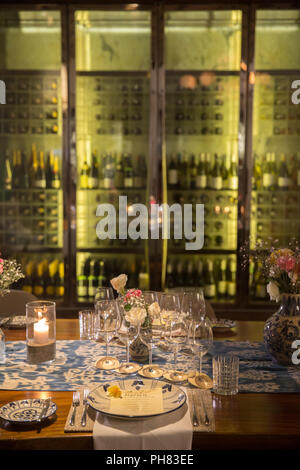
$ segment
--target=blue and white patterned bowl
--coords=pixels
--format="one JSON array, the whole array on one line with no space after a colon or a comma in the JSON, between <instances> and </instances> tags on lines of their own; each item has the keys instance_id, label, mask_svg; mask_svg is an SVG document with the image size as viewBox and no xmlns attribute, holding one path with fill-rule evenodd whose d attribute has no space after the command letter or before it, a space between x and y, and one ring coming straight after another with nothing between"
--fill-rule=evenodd
<instances>
[{"instance_id":1,"label":"blue and white patterned bowl","mask_svg":"<svg viewBox=\"0 0 300 470\"><path fill-rule=\"evenodd\" d=\"M28 399L16 401L11 402L4 405L0 408L0 418L16 424L30 424L38 422L40 414L44 405L44 400L36 398L38 399ZM42 421L48 418L53 415L56 411L57 407L54 402L50 401L49 407L45 415L42 419Z\"/></svg>"}]
</instances>

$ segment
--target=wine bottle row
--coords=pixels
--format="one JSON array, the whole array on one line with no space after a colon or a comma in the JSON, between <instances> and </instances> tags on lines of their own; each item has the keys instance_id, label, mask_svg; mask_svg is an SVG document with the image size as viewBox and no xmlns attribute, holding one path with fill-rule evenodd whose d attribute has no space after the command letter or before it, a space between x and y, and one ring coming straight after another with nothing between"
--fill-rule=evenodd
<instances>
[{"instance_id":1,"label":"wine bottle row","mask_svg":"<svg viewBox=\"0 0 300 470\"><path fill-rule=\"evenodd\" d=\"M5 155L3 155L4 164L1 173L0 188L9 191L17 189L61 189L61 178L60 159L56 152L51 149L46 157L44 150L38 150L36 144L32 144L31 154L29 158L25 151L19 150L10 151L6 150Z\"/></svg>"},{"instance_id":2,"label":"wine bottle row","mask_svg":"<svg viewBox=\"0 0 300 470\"><path fill-rule=\"evenodd\" d=\"M252 189L257 190L267 190L274 191L278 189L281 190L285 190L300 189L300 151L288 157L283 153L268 152L263 156L254 155L253 166L252 185Z\"/></svg>"},{"instance_id":3,"label":"wine bottle row","mask_svg":"<svg viewBox=\"0 0 300 470\"><path fill-rule=\"evenodd\" d=\"M200 258L195 261L191 259L185 262L181 259L169 260L167 264L165 284L166 289L199 287L203 288L205 298L213 302L231 301L235 300L236 292L236 272L237 268L235 258L228 257L216 258L211 257Z\"/></svg>"},{"instance_id":4,"label":"wine bottle row","mask_svg":"<svg viewBox=\"0 0 300 470\"><path fill-rule=\"evenodd\" d=\"M221 190L223 189L238 190L238 172L237 157L233 155L230 159L225 155L221 156L217 154L213 156L209 153L202 153L199 155L183 153L176 154L172 153L169 158L168 169L168 187L171 189L208 189Z\"/></svg>"},{"instance_id":5,"label":"wine bottle row","mask_svg":"<svg viewBox=\"0 0 300 470\"><path fill-rule=\"evenodd\" d=\"M91 163L89 164L86 157L80 170L80 189L94 189L98 188L111 190L112 189L136 189L138 188L145 189L147 184L147 168L145 158L139 154L135 158L130 154L102 153L99 159L97 151L94 151L90 159Z\"/></svg>"},{"instance_id":6,"label":"wine bottle row","mask_svg":"<svg viewBox=\"0 0 300 470\"><path fill-rule=\"evenodd\" d=\"M58 259L50 260L46 259L36 261L28 260L24 266L24 270L25 278L20 280L18 287L25 291L33 294L38 298L53 300L54 299L63 299L65 290L64 277L64 263Z\"/></svg>"},{"instance_id":7,"label":"wine bottle row","mask_svg":"<svg viewBox=\"0 0 300 470\"><path fill-rule=\"evenodd\" d=\"M149 275L146 269L146 265L144 260L137 260L131 256L131 259L119 259L118 261L114 258L108 258L102 259L91 257L87 257L81 264L79 267L79 273L77 276L77 298L79 302L93 302L95 298L97 287L111 287L110 280L122 272L126 273L128 277L127 286L130 288L138 288L146 290L149 289Z\"/></svg>"}]
</instances>

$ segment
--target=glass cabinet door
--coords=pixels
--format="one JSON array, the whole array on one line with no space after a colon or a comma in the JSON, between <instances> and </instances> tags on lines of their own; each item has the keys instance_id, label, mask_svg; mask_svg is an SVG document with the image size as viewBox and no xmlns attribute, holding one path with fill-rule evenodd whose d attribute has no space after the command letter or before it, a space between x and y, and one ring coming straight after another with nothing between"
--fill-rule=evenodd
<instances>
[{"instance_id":1,"label":"glass cabinet door","mask_svg":"<svg viewBox=\"0 0 300 470\"><path fill-rule=\"evenodd\" d=\"M76 53L76 131L77 177L76 205L77 293L79 302L93 301L97 287L110 285L110 279L121 273L128 274L128 287L149 288L148 247L148 240L122 233L119 224L120 218L127 219L125 233L136 213L135 204L148 205L149 131L150 118L151 22L151 11L75 11ZM100 214L99 207L105 203L115 208L117 225L114 237L111 231L105 235L99 225L106 215Z\"/></svg>"},{"instance_id":2,"label":"glass cabinet door","mask_svg":"<svg viewBox=\"0 0 300 470\"><path fill-rule=\"evenodd\" d=\"M61 74L62 63L61 44L61 11L40 9L35 11L7 7L0 7L0 76L6 87L6 104L0 105L0 163L1 167L0 196L0 249L2 257L16 257L21 264L26 277L17 286L39 297L63 300L64 293L63 224L62 164L62 97Z\"/></svg>"},{"instance_id":3,"label":"glass cabinet door","mask_svg":"<svg viewBox=\"0 0 300 470\"><path fill-rule=\"evenodd\" d=\"M298 85L294 82L300 79L300 49L294 46L300 42L300 10L257 10L256 15L255 54L255 66L256 72L254 92L253 127L253 164L252 187L251 224L251 245L252 249L261 244L277 244L282 247L287 247L292 238L299 238L300 230L300 123L300 107L295 101ZM263 301L268 298L266 290L261 273L261 266L251 261L250 266L250 290L252 300Z\"/></svg>"},{"instance_id":4,"label":"glass cabinet door","mask_svg":"<svg viewBox=\"0 0 300 470\"><path fill-rule=\"evenodd\" d=\"M241 35L242 12L238 10L226 11L170 11L165 13L165 88L166 92L165 137L165 197L167 204L204 204L205 220L203 249L196 251L186 251L185 246L186 240L169 239L164 248L165 263L164 282L165 289L202 286L207 299L220 302L234 301L236 297L236 275L238 176L239 154L238 141L240 85Z\"/></svg>"}]
</instances>

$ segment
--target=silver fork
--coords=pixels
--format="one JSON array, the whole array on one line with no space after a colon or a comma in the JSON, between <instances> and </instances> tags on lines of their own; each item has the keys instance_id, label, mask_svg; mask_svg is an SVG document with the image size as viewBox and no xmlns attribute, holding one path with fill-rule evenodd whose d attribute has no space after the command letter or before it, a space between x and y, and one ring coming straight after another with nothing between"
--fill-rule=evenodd
<instances>
[{"instance_id":1,"label":"silver fork","mask_svg":"<svg viewBox=\"0 0 300 470\"><path fill-rule=\"evenodd\" d=\"M72 427L73 426L75 422L75 418L76 410L80 403L80 395L79 391L75 391L74 393L73 391L73 397L72 404L73 410L71 418L69 423Z\"/></svg>"},{"instance_id":2,"label":"silver fork","mask_svg":"<svg viewBox=\"0 0 300 470\"><path fill-rule=\"evenodd\" d=\"M83 394L83 403L84 409L81 421L81 424L84 428L86 425L86 419L88 403L87 402L87 398L89 394L89 389L85 388Z\"/></svg>"}]
</instances>

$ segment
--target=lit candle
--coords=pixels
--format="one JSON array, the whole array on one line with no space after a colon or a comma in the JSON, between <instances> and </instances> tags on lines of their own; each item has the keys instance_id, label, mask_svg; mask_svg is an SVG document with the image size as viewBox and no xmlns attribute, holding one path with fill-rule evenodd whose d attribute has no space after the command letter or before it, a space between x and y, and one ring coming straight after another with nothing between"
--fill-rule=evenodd
<instances>
[{"instance_id":1,"label":"lit candle","mask_svg":"<svg viewBox=\"0 0 300 470\"><path fill-rule=\"evenodd\" d=\"M45 318L41 318L39 321L34 324L34 339L36 343L40 344L44 344L48 342L49 336L49 326L47 323ZM41 316L40 312L39 311L39 316Z\"/></svg>"}]
</instances>

